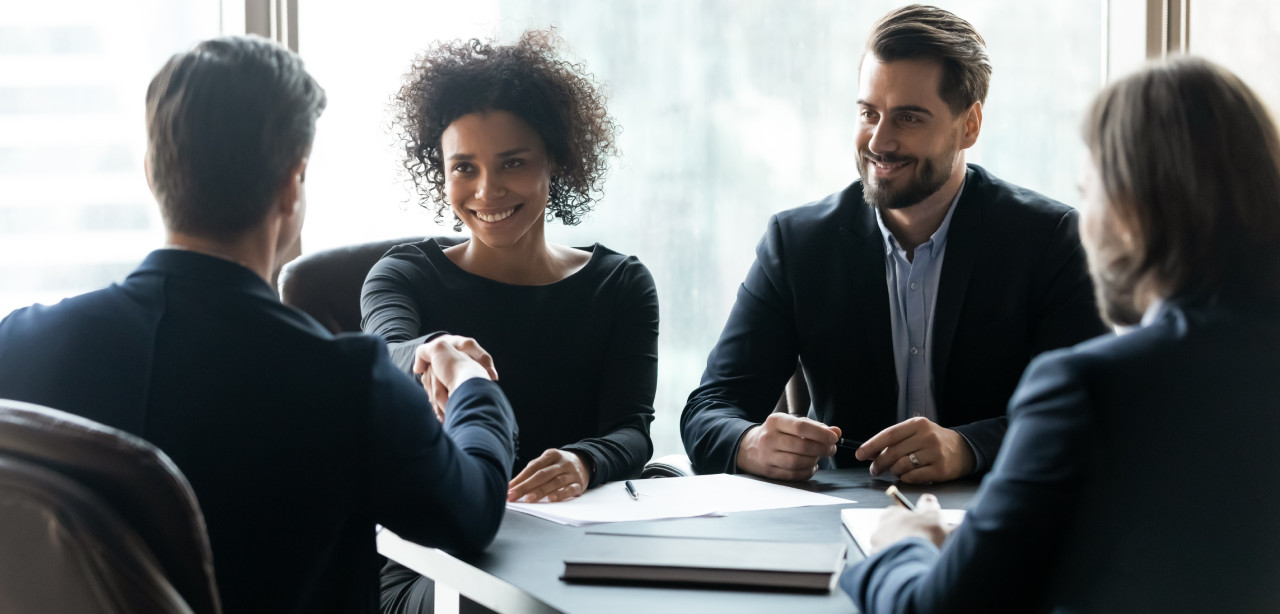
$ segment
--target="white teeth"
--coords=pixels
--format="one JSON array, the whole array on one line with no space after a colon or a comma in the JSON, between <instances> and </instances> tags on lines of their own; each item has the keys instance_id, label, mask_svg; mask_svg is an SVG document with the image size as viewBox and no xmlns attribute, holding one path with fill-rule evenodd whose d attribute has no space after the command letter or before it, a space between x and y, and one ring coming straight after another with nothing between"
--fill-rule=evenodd
<instances>
[{"instance_id":1,"label":"white teeth","mask_svg":"<svg viewBox=\"0 0 1280 614\"><path fill-rule=\"evenodd\" d=\"M485 213L477 211L476 210L475 215L484 221L491 223L501 221L511 216L515 211L517 207L513 207L504 211L496 213Z\"/></svg>"}]
</instances>

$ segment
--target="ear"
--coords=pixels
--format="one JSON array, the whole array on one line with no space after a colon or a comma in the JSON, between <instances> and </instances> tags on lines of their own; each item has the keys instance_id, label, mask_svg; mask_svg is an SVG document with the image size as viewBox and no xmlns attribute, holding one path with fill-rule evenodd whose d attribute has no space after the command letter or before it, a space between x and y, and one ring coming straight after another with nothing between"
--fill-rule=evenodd
<instances>
[{"instance_id":1,"label":"ear","mask_svg":"<svg viewBox=\"0 0 1280 614\"><path fill-rule=\"evenodd\" d=\"M975 102L964 112L963 123L963 131L960 144L962 149L967 149L973 146L978 138L981 128L983 116L983 106L981 102Z\"/></svg>"},{"instance_id":2,"label":"ear","mask_svg":"<svg viewBox=\"0 0 1280 614\"><path fill-rule=\"evenodd\" d=\"M295 214L298 207L306 170L308 159L304 157L291 169L281 187L276 199L279 212L285 216L291 216Z\"/></svg>"},{"instance_id":3,"label":"ear","mask_svg":"<svg viewBox=\"0 0 1280 614\"><path fill-rule=\"evenodd\" d=\"M150 169L150 150L148 149L144 154L144 175L149 189L155 197L155 189Z\"/></svg>"}]
</instances>

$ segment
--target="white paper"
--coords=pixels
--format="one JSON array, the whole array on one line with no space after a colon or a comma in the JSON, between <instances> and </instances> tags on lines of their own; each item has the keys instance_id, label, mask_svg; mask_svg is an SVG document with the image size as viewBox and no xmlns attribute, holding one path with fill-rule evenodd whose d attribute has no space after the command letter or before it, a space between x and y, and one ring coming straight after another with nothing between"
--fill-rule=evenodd
<instances>
[{"instance_id":1,"label":"white paper","mask_svg":"<svg viewBox=\"0 0 1280 614\"><path fill-rule=\"evenodd\" d=\"M563 524L574 526L604 523L722 515L731 512L854 503L849 500L727 474L708 475L631 481L639 493L639 500L632 499L622 482L606 483L572 500L554 503L507 503L510 509Z\"/></svg>"},{"instance_id":2,"label":"white paper","mask_svg":"<svg viewBox=\"0 0 1280 614\"><path fill-rule=\"evenodd\" d=\"M849 508L840 510L842 522L864 554L869 556L871 552L871 538L886 510L882 508ZM964 520L965 510L961 509L941 509L943 521L953 527L958 525Z\"/></svg>"}]
</instances>

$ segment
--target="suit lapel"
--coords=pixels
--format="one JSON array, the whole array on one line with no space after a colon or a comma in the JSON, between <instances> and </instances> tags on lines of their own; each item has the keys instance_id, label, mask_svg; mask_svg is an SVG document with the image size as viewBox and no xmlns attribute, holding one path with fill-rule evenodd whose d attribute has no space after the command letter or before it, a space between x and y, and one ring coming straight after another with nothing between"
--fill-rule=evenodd
<instances>
[{"instance_id":1,"label":"suit lapel","mask_svg":"<svg viewBox=\"0 0 1280 614\"><path fill-rule=\"evenodd\" d=\"M850 316L860 322L853 327L865 334L866 349L873 357L874 381L881 382L879 393L891 412L889 420L895 423L898 387L896 369L894 365L888 291L885 270L884 244L874 217L874 210L862 200L859 183L848 189L845 206L851 209L852 218L849 224L841 227L839 232L845 257L849 268L853 300ZM882 403L872 403L873 408Z\"/></svg>"},{"instance_id":2,"label":"suit lapel","mask_svg":"<svg viewBox=\"0 0 1280 614\"><path fill-rule=\"evenodd\" d=\"M948 231L947 244L936 301L933 328L933 343L932 352L935 402L940 412L945 389L948 361L972 272L983 237L983 217L985 205L981 194L984 190L982 179L974 170L970 169Z\"/></svg>"}]
</instances>

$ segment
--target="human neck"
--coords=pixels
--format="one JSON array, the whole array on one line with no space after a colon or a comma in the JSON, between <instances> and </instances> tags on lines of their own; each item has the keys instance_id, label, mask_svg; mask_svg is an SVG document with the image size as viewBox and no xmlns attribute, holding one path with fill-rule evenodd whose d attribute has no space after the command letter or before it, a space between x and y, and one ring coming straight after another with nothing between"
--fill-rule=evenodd
<instances>
[{"instance_id":1,"label":"human neck","mask_svg":"<svg viewBox=\"0 0 1280 614\"><path fill-rule=\"evenodd\" d=\"M945 184L935 192L917 204L897 209L880 209L881 217L885 225L908 255L908 260L912 259L916 248L926 242L938 230L946 216L962 185L965 177L965 166L962 157L957 160L957 168Z\"/></svg>"},{"instance_id":2,"label":"human neck","mask_svg":"<svg viewBox=\"0 0 1280 614\"><path fill-rule=\"evenodd\" d=\"M446 250L446 255L465 271L492 280L514 285L545 285L562 280L580 267L565 249L547 242L541 229L532 230L512 246L494 247L473 238L465 243Z\"/></svg>"},{"instance_id":3,"label":"human neck","mask_svg":"<svg viewBox=\"0 0 1280 614\"><path fill-rule=\"evenodd\" d=\"M251 270L270 285L276 262L275 241L264 235L263 229L256 229L230 240L220 240L168 230L166 234L166 247L192 251L234 262Z\"/></svg>"}]
</instances>

